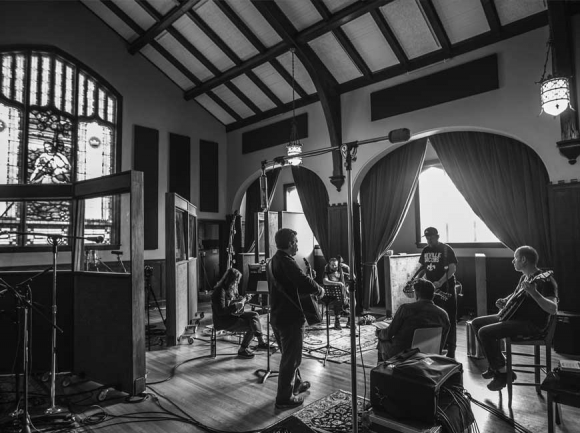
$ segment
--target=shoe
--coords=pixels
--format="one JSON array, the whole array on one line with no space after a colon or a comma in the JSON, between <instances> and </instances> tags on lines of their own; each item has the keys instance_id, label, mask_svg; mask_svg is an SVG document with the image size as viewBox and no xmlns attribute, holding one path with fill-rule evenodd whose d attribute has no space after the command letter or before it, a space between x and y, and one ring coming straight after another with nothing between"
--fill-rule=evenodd
<instances>
[{"instance_id":1,"label":"shoe","mask_svg":"<svg viewBox=\"0 0 580 433\"><path fill-rule=\"evenodd\" d=\"M276 402L275 404L275 408L284 410L285 409L289 409L297 407L303 404L304 400L302 396L292 396L288 401L282 402Z\"/></svg>"},{"instance_id":2,"label":"shoe","mask_svg":"<svg viewBox=\"0 0 580 433\"><path fill-rule=\"evenodd\" d=\"M486 371L481 374L481 376L485 379L492 379L494 376L495 378L496 371L490 368L489 367Z\"/></svg>"},{"instance_id":3,"label":"shoe","mask_svg":"<svg viewBox=\"0 0 580 433\"><path fill-rule=\"evenodd\" d=\"M253 352L246 348L242 349L241 348L238 352L238 357L245 359L250 359L254 357L255 355Z\"/></svg>"},{"instance_id":4,"label":"shoe","mask_svg":"<svg viewBox=\"0 0 580 433\"><path fill-rule=\"evenodd\" d=\"M494 378L487 386L488 389L492 391L499 391L504 388L507 384L507 373L497 372ZM511 378L511 382L514 382L517 378L516 374L512 372Z\"/></svg>"},{"instance_id":5,"label":"shoe","mask_svg":"<svg viewBox=\"0 0 580 433\"><path fill-rule=\"evenodd\" d=\"M311 383L307 381L302 381L301 383L300 381L298 386L294 385L293 394L296 395L307 391L311 387Z\"/></svg>"},{"instance_id":6,"label":"shoe","mask_svg":"<svg viewBox=\"0 0 580 433\"><path fill-rule=\"evenodd\" d=\"M265 342L261 342L254 348L261 350L268 350L268 347L271 351L274 350L275 350L275 346L271 344L268 346L269 345Z\"/></svg>"},{"instance_id":7,"label":"shoe","mask_svg":"<svg viewBox=\"0 0 580 433\"><path fill-rule=\"evenodd\" d=\"M335 321L334 329L337 330L342 330L342 327L339 321Z\"/></svg>"}]
</instances>

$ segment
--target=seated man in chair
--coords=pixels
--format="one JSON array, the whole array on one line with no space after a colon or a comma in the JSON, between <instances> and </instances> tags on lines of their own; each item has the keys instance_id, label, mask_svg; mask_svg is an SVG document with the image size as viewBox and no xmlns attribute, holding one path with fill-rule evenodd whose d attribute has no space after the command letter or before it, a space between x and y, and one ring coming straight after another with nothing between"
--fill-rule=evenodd
<instances>
[{"instance_id":1,"label":"seated man in chair","mask_svg":"<svg viewBox=\"0 0 580 433\"><path fill-rule=\"evenodd\" d=\"M325 268L324 279L323 278L324 285L337 285L341 287L342 293L342 301L338 300L333 300L328 304L328 308L332 308L335 316L335 324L334 328L338 330L342 330L340 322L340 317L341 313L347 313L349 299L349 295L347 285L348 272L346 272L348 266L340 263L339 259L332 257L329 261Z\"/></svg>"},{"instance_id":2,"label":"seated man in chair","mask_svg":"<svg viewBox=\"0 0 580 433\"><path fill-rule=\"evenodd\" d=\"M498 391L507 385L508 379L512 382L516 379L516 375L512 372L512 378L507 378L506 361L501 351L500 342L505 337L540 337L545 333L549 324L550 316L557 313L558 303L558 297L557 284L552 275L552 271L544 272L537 267L538 259L538 252L530 246L522 246L516 249L512 262L515 269L523 274L514 292L506 298L498 299L495 305L502 310L498 314L473 318L472 325L487 359L490 368L481 375L487 379L494 379L486 386L493 391Z\"/></svg>"},{"instance_id":3,"label":"seated man in chair","mask_svg":"<svg viewBox=\"0 0 580 433\"><path fill-rule=\"evenodd\" d=\"M229 268L216 285L211 297L212 305L212 315L214 326L216 330L224 330L232 332L245 332L241 345L238 351L238 357L247 359L254 358L254 353L249 349L249 345L255 335L258 338L258 349L267 349L269 345L264 341L259 318L259 313L252 311L244 311L245 304L249 300L251 296L241 297L238 292L238 285L242 275L236 268Z\"/></svg>"},{"instance_id":4,"label":"seated man in chair","mask_svg":"<svg viewBox=\"0 0 580 433\"><path fill-rule=\"evenodd\" d=\"M448 314L440 307L436 306L433 302L435 288L432 282L424 279L418 279L414 285L414 289L416 302L403 304L398 308L389 327L388 328L375 330L378 338L378 362L383 362L404 350L411 348L413 337L416 329L442 327L441 348L444 346L450 326Z\"/></svg>"}]
</instances>

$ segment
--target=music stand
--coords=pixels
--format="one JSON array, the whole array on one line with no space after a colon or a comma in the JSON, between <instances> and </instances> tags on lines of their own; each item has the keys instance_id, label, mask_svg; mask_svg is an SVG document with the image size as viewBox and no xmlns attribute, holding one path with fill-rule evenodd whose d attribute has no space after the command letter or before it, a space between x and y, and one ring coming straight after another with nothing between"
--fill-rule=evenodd
<instances>
[{"instance_id":1,"label":"music stand","mask_svg":"<svg viewBox=\"0 0 580 433\"><path fill-rule=\"evenodd\" d=\"M269 376L277 376L278 372L271 370L270 361L271 356L270 333L270 309L271 311L268 285L268 281L258 280L252 281L254 278L250 278L248 282L248 288L246 293L258 295L259 297L259 303L257 304L250 303L251 307L256 307L266 311L266 318L267 322L266 329L267 359L267 364L266 369L260 369L256 370L255 374L265 373L260 383L265 383ZM255 288L253 286L255 282Z\"/></svg>"},{"instance_id":2,"label":"music stand","mask_svg":"<svg viewBox=\"0 0 580 433\"><path fill-rule=\"evenodd\" d=\"M329 309L329 305L332 301L336 301L344 304L343 294L341 285L336 284L328 285L324 285L325 295L321 300L325 306L326 312L326 345L315 349L312 349L311 352L325 350L323 364L325 367L326 360L332 348L334 354L342 352L346 354L347 353L351 353L347 350L337 348L330 345L329 334L330 318Z\"/></svg>"}]
</instances>

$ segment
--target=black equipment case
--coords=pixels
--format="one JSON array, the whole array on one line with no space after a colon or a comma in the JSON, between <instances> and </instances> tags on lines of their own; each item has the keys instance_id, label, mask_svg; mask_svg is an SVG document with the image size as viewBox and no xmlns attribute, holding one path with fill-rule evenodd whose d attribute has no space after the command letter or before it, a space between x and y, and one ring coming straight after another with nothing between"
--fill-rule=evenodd
<instances>
[{"instance_id":1,"label":"black equipment case","mask_svg":"<svg viewBox=\"0 0 580 433\"><path fill-rule=\"evenodd\" d=\"M372 369L370 374L371 402L373 409L386 412L394 417L403 419L408 418L432 424L436 423L436 415L442 386L457 386L462 387L462 364L453 359L438 355L429 355L421 353L416 348L403 352Z\"/></svg>"}]
</instances>

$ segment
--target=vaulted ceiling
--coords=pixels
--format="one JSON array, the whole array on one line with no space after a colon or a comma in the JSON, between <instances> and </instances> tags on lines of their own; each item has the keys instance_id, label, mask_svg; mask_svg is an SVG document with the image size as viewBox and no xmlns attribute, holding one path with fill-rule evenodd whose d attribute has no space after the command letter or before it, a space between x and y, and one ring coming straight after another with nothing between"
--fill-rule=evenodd
<instances>
[{"instance_id":1,"label":"vaulted ceiling","mask_svg":"<svg viewBox=\"0 0 580 433\"><path fill-rule=\"evenodd\" d=\"M322 102L327 119L338 118L331 112L340 108L340 94L421 68L546 25L548 20L545 0L179 0L79 0L125 39L129 53L143 55L182 89L186 100L195 100L231 131L281 113L318 101Z\"/></svg>"}]
</instances>

